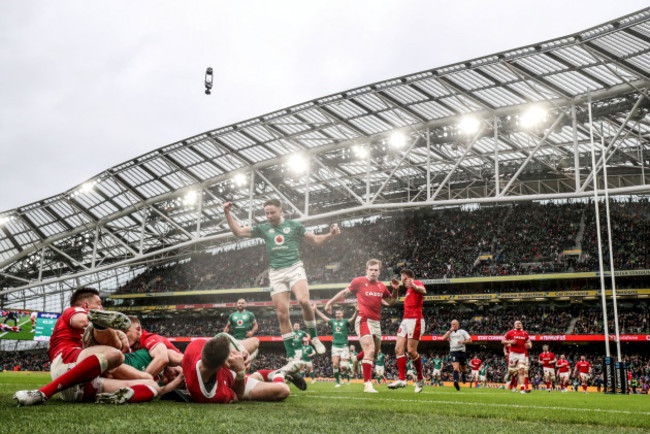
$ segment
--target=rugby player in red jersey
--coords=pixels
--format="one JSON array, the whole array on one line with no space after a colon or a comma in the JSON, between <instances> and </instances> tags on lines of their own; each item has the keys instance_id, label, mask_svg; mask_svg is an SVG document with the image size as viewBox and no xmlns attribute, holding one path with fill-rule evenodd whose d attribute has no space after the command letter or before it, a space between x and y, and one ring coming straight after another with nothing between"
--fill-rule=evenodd
<instances>
[{"instance_id":1,"label":"rugby player in red jersey","mask_svg":"<svg viewBox=\"0 0 650 434\"><path fill-rule=\"evenodd\" d=\"M478 389L479 375L479 370L482 364L482 362L478 357L474 357L469 363L470 369L471 369L470 382L470 390L472 387L472 382L476 382L476 386Z\"/></svg>"},{"instance_id":2,"label":"rugby player in red jersey","mask_svg":"<svg viewBox=\"0 0 650 434\"><path fill-rule=\"evenodd\" d=\"M523 329L523 325L521 321L515 321L514 325L514 329L509 331L504 337L501 344L510 345L509 350L508 365L509 369L517 368L519 379L519 384L521 393L526 393L529 391L528 386L528 381L527 372L529 368L528 351L530 340L529 335Z\"/></svg>"},{"instance_id":3,"label":"rugby player in red jersey","mask_svg":"<svg viewBox=\"0 0 650 434\"><path fill-rule=\"evenodd\" d=\"M543 345L543 352L539 354L538 361L543 367L543 376L546 386L548 392L550 393L555 385L556 378L555 375L555 364L557 361L555 355L549 351L549 345Z\"/></svg>"},{"instance_id":4,"label":"rugby player in red jersey","mask_svg":"<svg viewBox=\"0 0 650 434\"><path fill-rule=\"evenodd\" d=\"M157 334L148 332L141 328L141 324L138 318L134 316L129 316L129 320L131 321L131 325L126 332L128 338L131 352L143 349L147 350L152 359L145 371L150 374L155 378L169 366L180 366L184 354L177 348L166 338Z\"/></svg>"},{"instance_id":5,"label":"rugby player in red jersey","mask_svg":"<svg viewBox=\"0 0 650 434\"><path fill-rule=\"evenodd\" d=\"M575 364L574 371L574 377L576 377L576 373L578 373L582 384L583 393L587 393L588 382L590 378L592 370L590 363L586 360L586 356L582 355L580 360Z\"/></svg>"},{"instance_id":6,"label":"rugby player in red jersey","mask_svg":"<svg viewBox=\"0 0 650 434\"><path fill-rule=\"evenodd\" d=\"M403 319L399 327L395 349L399 375L398 380L388 385L388 389L393 389L406 387L406 369L407 363L405 355L405 350L407 351L416 370L415 393L420 393L423 389L424 383L421 359L417 351L420 338L424 332L425 328L425 321L422 314L422 308L424 297L426 290L424 284L420 281L415 279L415 275L413 271L409 269L405 269L400 272L403 285L406 289L406 293L404 301L404 312Z\"/></svg>"},{"instance_id":7,"label":"rugby player in red jersey","mask_svg":"<svg viewBox=\"0 0 650 434\"><path fill-rule=\"evenodd\" d=\"M37 390L25 390L16 392L13 397L21 405L42 404L58 392L64 401L84 401L96 399L100 402L120 404L127 402L140 402L152 400L161 390L153 380L120 380L101 377L102 373L116 369L124 362L124 356L121 351L111 346L98 345L83 349L82 337L85 328L92 324L99 334L103 329L108 333L115 329L124 329L130 326L128 317L118 312L103 312L98 290L90 288L80 288L73 292L70 301L70 307L65 310L57 321L50 340L48 353L50 357L52 382Z\"/></svg>"},{"instance_id":8,"label":"rugby player in red jersey","mask_svg":"<svg viewBox=\"0 0 650 434\"><path fill-rule=\"evenodd\" d=\"M287 377L292 376L291 381L300 380L303 387L297 386L303 390L307 387L298 373L304 364L299 361L292 361L279 370L273 371L259 371L249 376L246 375L246 364L243 353L230 347L232 342L226 334L221 334L211 339L198 339L191 342L186 349L182 363L183 372L190 399L195 402L204 403L230 403L242 400L271 401L280 401L289 396L290 392L289 386L284 382Z\"/></svg>"},{"instance_id":9,"label":"rugby player in red jersey","mask_svg":"<svg viewBox=\"0 0 650 434\"><path fill-rule=\"evenodd\" d=\"M560 359L556 363L556 367L558 371L558 376L562 392L567 392L567 387L569 383L570 379L570 371L571 367L570 362L566 359L564 354L560 354Z\"/></svg>"},{"instance_id":10,"label":"rugby player in red jersey","mask_svg":"<svg viewBox=\"0 0 650 434\"><path fill-rule=\"evenodd\" d=\"M380 348L381 338L381 329L380 324L382 300L386 301L387 305L392 305L396 302L400 283L395 279L391 279L392 295L379 279L382 262L376 259L370 259L366 265L366 277L356 277L347 288L339 292L326 304L325 309L330 315L332 311L332 305L338 301L346 298L352 294L356 294L359 308L359 314L355 321L355 329L363 349L357 356L357 360L361 360L364 382L364 392L371 393L378 393L372 384L372 377L373 365L376 355L376 349Z\"/></svg>"}]
</instances>

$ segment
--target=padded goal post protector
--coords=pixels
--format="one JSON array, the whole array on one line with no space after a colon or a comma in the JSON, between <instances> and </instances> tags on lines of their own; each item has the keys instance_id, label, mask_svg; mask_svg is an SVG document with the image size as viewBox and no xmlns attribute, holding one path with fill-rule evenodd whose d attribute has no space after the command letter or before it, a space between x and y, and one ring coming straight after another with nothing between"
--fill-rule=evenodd
<instances>
[{"instance_id":1,"label":"padded goal post protector","mask_svg":"<svg viewBox=\"0 0 650 434\"><path fill-rule=\"evenodd\" d=\"M607 394L616 394L616 378L614 370L614 359L611 357L605 357L603 362L604 370L604 392Z\"/></svg>"}]
</instances>

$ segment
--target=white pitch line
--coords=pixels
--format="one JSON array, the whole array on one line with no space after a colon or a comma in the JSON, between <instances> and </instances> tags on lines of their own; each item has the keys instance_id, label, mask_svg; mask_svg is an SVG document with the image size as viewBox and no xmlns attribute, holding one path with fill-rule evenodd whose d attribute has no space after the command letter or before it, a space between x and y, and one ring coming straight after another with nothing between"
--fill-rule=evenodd
<instances>
[{"instance_id":1,"label":"white pitch line","mask_svg":"<svg viewBox=\"0 0 650 434\"><path fill-rule=\"evenodd\" d=\"M474 406L497 407L520 408L525 408L551 410L566 410L571 411L613 413L635 415L650 415L650 412L606 409L565 407L547 406L524 405L514 404L486 403L459 401L429 400L400 399L386 398L371 398L349 397L335 396L307 395L311 398L328 399L349 399L373 401L408 402L443 404L471 405Z\"/></svg>"},{"instance_id":2,"label":"white pitch line","mask_svg":"<svg viewBox=\"0 0 650 434\"><path fill-rule=\"evenodd\" d=\"M16 326L20 326L27 323L27 321L30 321L31 319L31 317L29 318L21 323L20 323ZM0 333L0 338L9 333L10 332L5 332L1 334Z\"/></svg>"}]
</instances>

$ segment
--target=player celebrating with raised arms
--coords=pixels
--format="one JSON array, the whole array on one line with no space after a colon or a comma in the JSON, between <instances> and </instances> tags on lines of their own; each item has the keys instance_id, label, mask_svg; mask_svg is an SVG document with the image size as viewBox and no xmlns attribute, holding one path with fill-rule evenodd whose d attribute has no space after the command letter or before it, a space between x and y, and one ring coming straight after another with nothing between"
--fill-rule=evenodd
<instances>
[{"instance_id":1,"label":"player celebrating with raised arms","mask_svg":"<svg viewBox=\"0 0 650 434\"><path fill-rule=\"evenodd\" d=\"M350 354L348 346L349 326L353 325L359 309L355 306L355 310L352 316L347 320L343 318L343 310L338 308L335 312L335 318L330 318L318 310L317 306L313 303L313 307L316 314L329 323L332 328L333 340L331 351L332 366L336 382L336 387L340 387L341 383L341 374L347 371L350 358ZM348 383L349 381L349 373L348 375Z\"/></svg>"},{"instance_id":2,"label":"player celebrating with raised arms","mask_svg":"<svg viewBox=\"0 0 650 434\"><path fill-rule=\"evenodd\" d=\"M523 325L521 321L517 320L514 324L514 329L509 331L504 337L501 344L509 345L509 349L508 366L510 369L517 368L519 379L519 384L521 393L526 393L529 391L528 386L528 378L527 374L529 369L528 350L530 346L530 339L528 334L523 329Z\"/></svg>"},{"instance_id":3,"label":"player celebrating with raised arms","mask_svg":"<svg viewBox=\"0 0 650 434\"><path fill-rule=\"evenodd\" d=\"M399 282L395 279L391 279L392 294L379 279L382 262L376 259L372 259L366 262L366 277L356 277L348 287L335 295L326 305L325 310L331 314L333 304L348 297L352 294L356 294L359 308L359 314L355 321L355 328L363 350L357 355L357 359L362 358L362 367L364 383L364 392L371 393L378 393L372 384L373 363L381 342L381 329L380 324L382 300L386 301L388 305L393 305L397 299L399 287Z\"/></svg>"},{"instance_id":4,"label":"player celebrating with raised arms","mask_svg":"<svg viewBox=\"0 0 650 434\"><path fill-rule=\"evenodd\" d=\"M422 391L424 384L421 359L417 351L420 338L425 329L425 322L422 313L422 308L424 297L426 290L423 283L419 280L415 280L415 275L413 271L409 269L405 269L400 272L403 285L406 289L406 293L404 301L404 315L398 331L395 351L397 362L399 379L388 385L388 389L393 389L406 387L406 363L405 350L407 351L417 373L417 378L415 384L415 394Z\"/></svg>"},{"instance_id":5,"label":"player celebrating with raised arms","mask_svg":"<svg viewBox=\"0 0 650 434\"><path fill-rule=\"evenodd\" d=\"M275 199L264 202L264 211L268 222L258 225L241 227L230 214L234 203L230 202L225 203L223 208L228 225L235 236L240 237L256 237L264 239L269 257L270 270L269 275L271 290L271 297L276 310L280 328L286 351L289 358L295 357L293 341L293 334L289 313L290 291L293 293L303 312L303 318L314 347L318 354L324 354L326 350L318 338L314 313L310 302L309 291L306 275L299 253L298 247L301 240L315 246L321 246L340 234L340 228L335 224L331 226L329 234L317 235L305 231L304 227L300 222L284 219L282 207L280 201Z\"/></svg>"},{"instance_id":6,"label":"player celebrating with raised arms","mask_svg":"<svg viewBox=\"0 0 650 434\"><path fill-rule=\"evenodd\" d=\"M551 392L556 380L555 373L555 364L557 361L554 354L549 351L549 345L543 345L543 352L539 354L538 360L541 365L542 363L543 369L544 379L546 386L548 392Z\"/></svg>"},{"instance_id":7,"label":"player celebrating with raised arms","mask_svg":"<svg viewBox=\"0 0 650 434\"><path fill-rule=\"evenodd\" d=\"M464 374L466 370L467 357L466 352L466 344L473 342L468 332L463 329L460 329L459 321L454 319L451 323L451 329L443 335L442 340L449 339L450 345L450 359L452 363L454 386L458 392L460 389L459 382L461 379L461 374Z\"/></svg>"}]
</instances>

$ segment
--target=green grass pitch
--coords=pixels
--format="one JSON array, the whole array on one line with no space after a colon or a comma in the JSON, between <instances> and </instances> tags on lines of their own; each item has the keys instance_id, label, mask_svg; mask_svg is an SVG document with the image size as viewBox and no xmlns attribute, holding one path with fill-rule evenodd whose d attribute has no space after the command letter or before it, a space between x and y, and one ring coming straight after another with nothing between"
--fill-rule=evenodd
<instances>
[{"instance_id":1,"label":"green grass pitch","mask_svg":"<svg viewBox=\"0 0 650 434\"><path fill-rule=\"evenodd\" d=\"M34 337L34 333L32 333L32 326L31 319L29 315L25 316L21 316L18 321L18 326L22 327L22 331L16 333L14 332L0 332L0 339L23 340L32 340ZM0 322L4 322L6 317L0 317ZM10 321L8 325L15 326L14 321Z\"/></svg>"},{"instance_id":2,"label":"green grass pitch","mask_svg":"<svg viewBox=\"0 0 650 434\"><path fill-rule=\"evenodd\" d=\"M525 395L497 389L462 389L458 393L452 387L434 388L427 386L422 394L413 394L413 386L391 392L385 385L376 386L380 394L362 394L362 384L355 383L337 388L331 383L309 384L308 391L300 392L292 387L292 394L286 401L279 403L246 402L232 405L189 404L166 401L119 406L102 406L95 404L70 404L54 398L42 406L17 408L11 397L16 390L37 388L49 380L48 374L0 372L0 418L4 432L122 432L162 432L169 433L198 432L331 433L352 432L368 433L389 432L393 433L436 432L515 432L520 433L569 432L650 432L650 395L620 396L575 392L565 393L536 391Z\"/></svg>"}]
</instances>

